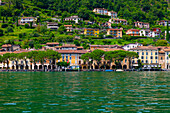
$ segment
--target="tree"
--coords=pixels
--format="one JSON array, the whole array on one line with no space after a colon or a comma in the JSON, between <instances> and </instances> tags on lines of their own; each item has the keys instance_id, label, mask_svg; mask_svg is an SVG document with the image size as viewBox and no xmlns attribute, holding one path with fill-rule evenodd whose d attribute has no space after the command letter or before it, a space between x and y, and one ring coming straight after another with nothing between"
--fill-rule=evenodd
<instances>
[{"instance_id":1,"label":"tree","mask_svg":"<svg viewBox=\"0 0 170 113\"><path fill-rule=\"evenodd\" d=\"M116 54L115 56L116 52L114 51L107 51L109 52L105 52L105 58L104 56L105 60L109 60L110 64L110 69L112 67L111 64L113 61L114 58L115 60Z\"/></svg>"},{"instance_id":2,"label":"tree","mask_svg":"<svg viewBox=\"0 0 170 113\"><path fill-rule=\"evenodd\" d=\"M99 66L99 64L102 58L101 58L104 54L105 52L102 50L96 49L98 50L94 50L91 54L91 58L96 61L98 66Z\"/></svg>"},{"instance_id":3,"label":"tree","mask_svg":"<svg viewBox=\"0 0 170 113\"><path fill-rule=\"evenodd\" d=\"M126 51L126 56L129 60L129 68L132 68L132 58L138 58L139 57L137 53L136 52L132 52Z\"/></svg>"},{"instance_id":4,"label":"tree","mask_svg":"<svg viewBox=\"0 0 170 113\"><path fill-rule=\"evenodd\" d=\"M58 28L58 32L61 34L65 33L67 31L65 27L62 25Z\"/></svg>"},{"instance_id":5,"label":"tree","mask_svg":"<svg viewBox=\"0 0 170 113\"><path fill-rule=\"evenodd\" d=\"M77 46L80 46L80 42L78 40L74 40L74 44Z\"/></svg>"},{"instance_id":6,"label":"tree","mask_svg":"<svg viewBox=\"0 0 170 113\"><path fill-rule=\"evenodd\" d=\"M0 29L0 36L3 36L3 31L4 30Z\"/></svg>"},{"instance_id":7,"label":"tree","mask_svg":"<svg viewBox=\"0 0 170 113\"><path fill-rule=\"evenodd\" d=\"M169 43L165 40L159 40L156 42L156 46L167 46L168 44Z\"/></svg>"},{"instance_id":8,"label":"tree","mask_svg":"<svg viewBox=\"0 0 170 113\"><path fill-rule=\"evenodd\" d=\"M43 71L45 70L44 67L44 61L46 60L47 56L47 52L45 51L38 51L37 58L37 60L41 62L42 67Z\"/></svg>"},{"instance_id":9,"label":"tree","mask_svg":"<svg viewBox=\"0 0 170 113\"><path fill-rule=\"evenodd\" d=\"M29 28L29 24L26 23L25 26L25 28Z\"/></svg>"},{"instance_id":10,"label":"tree","mask_svg":"<svg viewBox=\"0 0 170 113\"><path fill-rule=\"evenodd\" d=\"M18 54L18 59L23 59L25 63L25 69L28 69L28 64L27 60L28 52L23 52Z\"/></svg>"},{"instance_id":11,"label":"tree","mask_svg":"<svg viewBox=\"0 0 170 113\"><path fill-rule=\"evenodd\" d=\"M11 61L15 61L16 71L18 68L18 63L19 57L18 59L18 54L14 53L11 53L10 55L10 59Z\"/></svg>"},{"instance_id":12,"label":"tree","mask_svg":"<svg viewBox=\"0 0 170 113\"><path fill-rule=\"evenodd\" d=\"M56 65L56 60L60 59L61 58L61 54L60 54L57 52L53 50L47 50L47 59L50 59L48 60L52 62L50 64L52 65L52 69L53 71L53 67L57 66Z\"/></svg>"},{"instance_id":13,"label":"tree","mask_svg":"<svg viewBox=\"0 0 170 113\"><path fill-rule=\"evenodd\" d=\"M9 26L7 29L7 32L14 32L12 27Z\"/></svg>"},{"instance_id":14,"label":"tree","mask_svg":"<svg viewBox=\"0 0 170 113\"><path fill-rule=\"evenodd\" d=\"M90 70L91 68L91 64L92 62L90 60L92 57L91 53L86 53L82 55L81 54L81 59L86 62L88 62L88 67L90 62Z\"/></svg>"},{"instance_id":15,"label":"tree","mask_svg":"<svg viewBox=\"0 0 170 113\"><path fill-rule=\"evenodd\" d=\"M31 66L33 62L35 67L37 60L38 51L31 51L30 53L29 51L27 56L30 60L31 64ZM32 69L32 68L31 67L31 69Z\"/></svg>"}]
</instances>

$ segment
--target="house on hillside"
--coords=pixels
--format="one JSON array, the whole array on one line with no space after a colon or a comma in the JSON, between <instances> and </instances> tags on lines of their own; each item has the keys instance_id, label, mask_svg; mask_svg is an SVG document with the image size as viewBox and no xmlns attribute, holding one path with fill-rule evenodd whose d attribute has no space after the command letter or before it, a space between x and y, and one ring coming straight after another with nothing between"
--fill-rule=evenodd
<instances>
[{"instance_id":1,"label":"house on hillside","mask_svg":"<svg viewBox=\"0 0 170 113\"><path fill-rule=\"evenodd\" d=\"M66 27L67 32L73 32L73 28L72 25L64 25L65 29Z\"/></svg>"},{"instance_id":2,"label":"house on hillside","mask_svg":"<svg viewBox=\"0 0 170 113\"><path fill-rule=\"evenodd\" d=\"M47 25L47 29L56 30L59 28L58 23L52 22L48 22Z\"/></svg>"},{"instance_id":3,"label":"house on hillside","mask_svg":"<svg viewBox=\"0 0 170 113\"><path fill-rule=\"evenodd\" d=\"M129 43L131 44L124 45L122 48L127 51L131 49L135 48L139 46L143 46L143 44L137 43Z\"/></svg>"},{"instance_id":4,"label":"house on hillside","mask_svg":"<svg viewBox=\"0 0 170 113\"><path fill-rule=\"evenodd\" d=\"M0 51L20 51L21 48L20 45L14 45L8 44L4 44L3 46L2 44L2 49L0 49Z\"/></svg>"},{"instance_id":5,"label":"house on hillside","mask_svg":"<svg viewBox=\"0 0 170 113\"><path fill-rule=\"evenodd\" d=\"M140 36L145 36L150 37L150 35L151 31L148 29L143 29L139 31Z\"/></svg>"},{"instance_id":6,"label":"house on hillside","mask_svg":"<svg viewBox=\"0 0 170 113\"><path fill-rule=\"evenodd\" d=\"M127 25L127 20L123 19L113 18L108 21L111 23L117 24L122 23L123 25Z\"/></svg>"},{"instance_id":7,"label":"house on hillside","mask_svg":"<svg viewBox=\"0 0 170 113\"><path fill-rule=\"evenodd\" d=\"M89 28L84 28L84 35L87 36L92 36L99 37L99 29Z\"/></svg>"},{"instance_id":8,"label":"house on hillside","mask_svg":"<svg viewBox=\"0 0 170 113\"><path fill-rule=\"evenodd\" d=\"M21 25L25 25L26 23L29 24L32 22L32 25L37 25L35 23L37 19L38 18L32 17L22 17L20 18L22 19L18 20L18 24Z\"/></svg>"},{"instance_id":9,"label":"house on hillside","mask_svg":"<svg viewBox=\"0 0 170 113\"><path fill-rule=\"evenodd\" d=\"M161 29L159 28L153 28L151 32L150 33L150 37L160 37L161 31Z\"/></svg>"},{"instance_id":10,"label":"house on hillside","mask_svg":"<svg viewBox=\"0 0 170 113\"><path fill-rule=\"evenodd\" d=\"M126 31L126 34L132 36L140 36L139 31L138 29L130 29Z\"/></svg>"},{"instance_id":11,"label":"house on hillside","mask_svg":"<svg viewBox=\"0 0 170 113\"><path fill-rule=\"evenodd\" d=\"M112 35L113 37L117 37L118 38L122 37L122 30L124 29L107 29L107 35Z\"/></svg>"},{"instance_id":12,"label":"house on hillside","mask_svg":"<svg viewBox=\"0 0 170 113\"><path fill-rule=\"evenodd\" d=\"M82 20L84 19L79 17L75 15L73 16L64 18L64 21L74 21L75 23L79 23L79 21L84 21Z\"/></svg>"},{"instance_id":13,"label":"house on hillside","mask_svg":"<svg viewBox=\"0 0 170 113\"><path fill-rule=\"evenodd\" d=\"M108 11L107 9L103 8L95 8L93 11L94 13L102 15L107 15L112 17L110 18L117 18L117 12L113 11Z\"/></svg>"},{"instance_id":14,"label":"house on hillside","mask_svg":"<svg viewBox=\"0 0 170 113\"><path fill-rule=\"evenodd\" d=\"M138 22L134 22L134 26L136 27L143 28L149 28L149 23L147 23L136 21Z\"/></svg>"},{"instance_id":15,"label":"house on hillside","mask_svg":"<svg viewBox=\"0 0 170 113\"><path fill-rule=\"evenodd\" d=\"M160 20L162 21L158 21L159 26L160 25L167 26L167 22L169 27L170 25L170 20Z\"/></svg>"}]
</instances>

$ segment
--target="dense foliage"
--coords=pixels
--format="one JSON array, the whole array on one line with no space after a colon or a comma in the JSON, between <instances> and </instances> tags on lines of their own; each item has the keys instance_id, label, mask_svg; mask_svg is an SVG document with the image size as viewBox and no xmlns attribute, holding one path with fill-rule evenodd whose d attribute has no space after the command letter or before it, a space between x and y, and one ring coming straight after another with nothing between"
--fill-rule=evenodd
<instances>
[{"instance_id":1,"label":"dense foliage","mask_svg":"<svg viewBox=\"0 0 170 113\"><path fill-rule=\"evenodd\" d=\"M69 16L73 14L77 14L81 17L85 19L93 19L94 17L93 13L91 11L95 8L104 8L118 12L118 16L119 18L123 18L127 19L131 24L134 21L140 21L149 22L152 24L156 23L157 20L166 19L170 19L170 13L169 8L170 8L169 4L167 0L3 0L8 3L10 3L6 5L6 7L1 8L0 13L5 16L14 16L22 14L25 16L37 16L40 14L48 14L46 15L51 16L58 15L64 17Z\"/></svg>"}]
</instances>

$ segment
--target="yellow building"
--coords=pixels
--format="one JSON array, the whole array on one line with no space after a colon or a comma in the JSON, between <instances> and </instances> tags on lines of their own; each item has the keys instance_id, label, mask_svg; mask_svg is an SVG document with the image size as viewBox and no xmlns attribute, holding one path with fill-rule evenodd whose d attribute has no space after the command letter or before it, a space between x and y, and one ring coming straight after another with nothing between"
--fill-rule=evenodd
<instances>
[{"instance_id":1,"label":"yellow building","mask_svg":"<svg viewBox=\"0 0 170 113\"><path fill-rule=\"evenodd\" d=\"M122 29L107 29L107 35L112 35L114 37L120 37L118 38L122 37Z\"/></svg>"},{"instance_id":2,"label":"yellow building","mask_svg":"<svg viewBox=\"0 0 170 113\"><path fill-rule=\"evenodd\" d=\"M84 35L87 36L92 36L99 37L99 29L87 28L85 28L84 31Z\"/></svg>"},{"instance_id":3,"label":"yellow building","mask_svg":"<svg viewBox=\"0 0 170 113\"><path fill-rule=\"evenodd\" d=\"M128 50L131 51L138 53L139 57L137 60L136 58L132 60L133 66L135 66L133 67L138 66L138 60L139 58L144 65L144 68L157 68L159 67L163 69L164 67L165 69L165 52L162 50L166 47L161 47L145 46L139 46L139 47Z\"/></svg>"}]
</instances>

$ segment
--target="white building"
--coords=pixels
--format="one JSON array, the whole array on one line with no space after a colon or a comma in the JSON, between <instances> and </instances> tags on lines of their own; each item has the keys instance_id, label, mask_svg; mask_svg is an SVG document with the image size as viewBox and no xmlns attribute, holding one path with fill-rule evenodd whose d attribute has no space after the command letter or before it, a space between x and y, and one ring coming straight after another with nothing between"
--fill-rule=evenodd
<instances>
[{"instance_id":1,"label":"white building","mask_svg":"<svg viewBox=\"0 0 170 113\"><path fill-rule=\"evenodd\" d=\"M170 53L170 49L166 49L164 50L165 52L165 67L166 69L170 69L170 58L169 57Z\"/></svg>"},{"instance_id":2,"label":"white building","mask_svg":"<svg viewBox=\"0 0 170 113\"><path fill-rule=\"evenodd\" d=\"M58 23L52 22L48 22L47 25L47 29L56 30L59 28Z\"/></svg>"},{"instance_id":3,"label":"white building","mask_svg":"<svg viewBox=\"0 0 170 113\"><path fill-rule=\"evenodd\" d=\"M140 36L145 36L150 37L150 32L152 31L143 29L139 31Z\"/></svg>"},{"instance_id":4,"label":"white building","mask_svg":"<svg viewBox=\"0 0 170 113\"><path fill-rule=\"evenodd\" d=\"M1 0L0 0L0 6L2 2Z\"/></svg>"},{"instance_id":5,"label":"white building","mask_svg":"<svg viewBox=\"0 0 170 113\"><path fill-rule=\"evenodd\" d=\"M32 22L34 26L36 19L37 18L31 17L22 17L20 21L19 19L19 24L21 25L25 25L26 23L30 24Z\"/></svg>"},{"instance_id":6,"label":"white building","mask_svg":"<svg viewBox=\"0 0 170 113\"><path fill-rule=\"evenodd\" d=\"M108 11L108 16L111 16L111 18L117 18L117 12L112 11Z\"/></svg>"},{"instance_id":7,"label":"white building","mask_svg":"<svg viewBox=\"0 0 170 113\"><path fill-rule=\"evenodd\" d=\"M143 46L143 44L137 43L129 43L131 44L124 45L122 48L127 51L133 48L140 47L138 46Z\"/></svg>"},{"instance_id":8,"label":"white building","mask_svg":"<svg viewBox=\"0 0 170 113\"><path fill-rule=\"evenodd\" d=\"M79 21L83 21L83 18L79 18L78 16L70 16L72 17L67 17L63 20L66 21L75 21L75 23L79 23Z\"/></svg>"}]
</instances>

